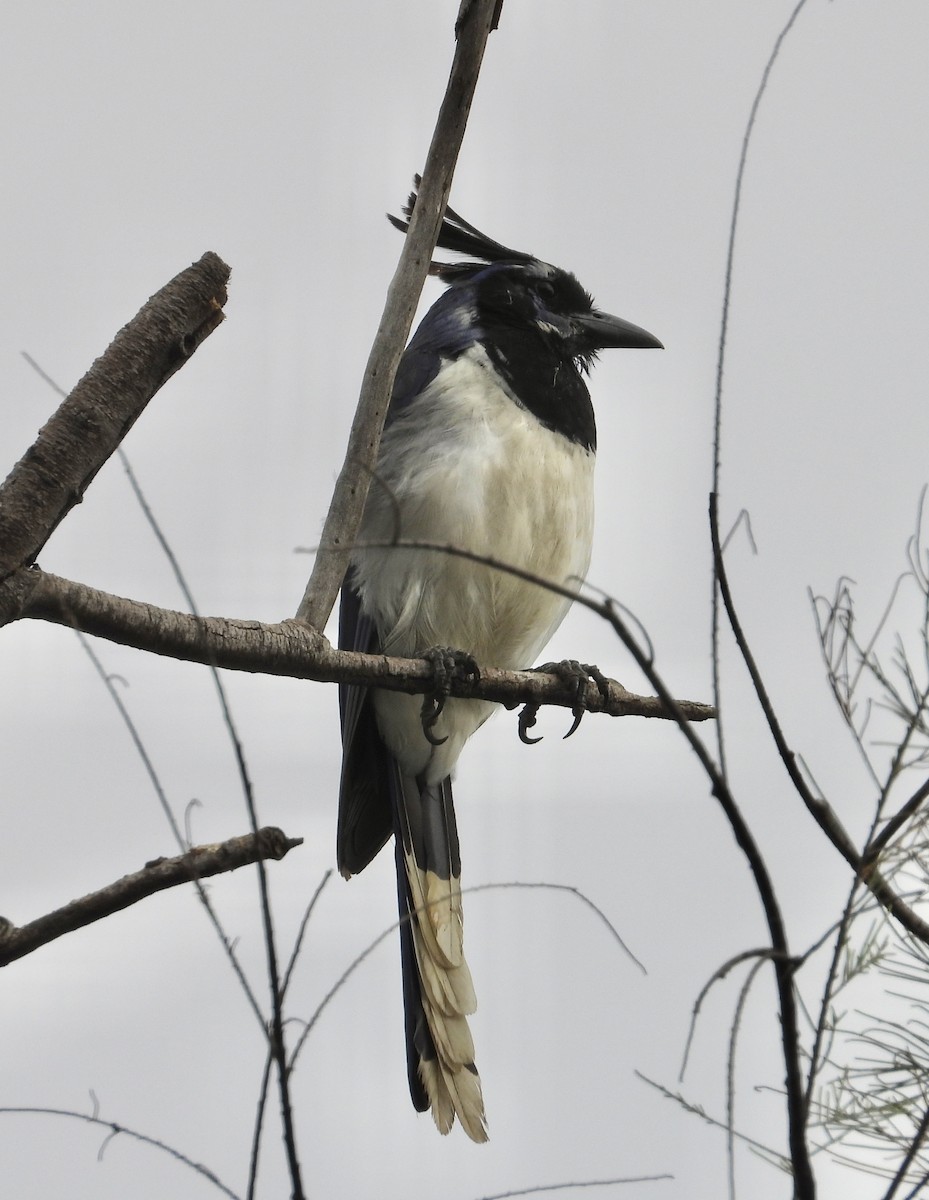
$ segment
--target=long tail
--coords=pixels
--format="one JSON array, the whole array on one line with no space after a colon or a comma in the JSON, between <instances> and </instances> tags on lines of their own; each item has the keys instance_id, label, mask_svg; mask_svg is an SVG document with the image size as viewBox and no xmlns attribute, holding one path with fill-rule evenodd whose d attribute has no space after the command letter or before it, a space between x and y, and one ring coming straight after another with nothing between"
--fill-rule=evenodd
<instances>
[{"instance_id":1,"label":"long tail","mask_svg":"<svg viewBox=\"0 0 929 1200\"><path fill-rule=\"evenodd\" d=\"M463 951L463 919L460 885L460 857L450 778L438 784L425 784L403 773L394 760L391 782L394 813L408 1071L412 1102L420 1112L430 1107L439 1132L448 1134L457 1116L468 1136L477 1143L488 1139L479 1077L474 1062L474 1048L467 1017L477 1007L474 989Z\"/></svg>"}]
</instances>

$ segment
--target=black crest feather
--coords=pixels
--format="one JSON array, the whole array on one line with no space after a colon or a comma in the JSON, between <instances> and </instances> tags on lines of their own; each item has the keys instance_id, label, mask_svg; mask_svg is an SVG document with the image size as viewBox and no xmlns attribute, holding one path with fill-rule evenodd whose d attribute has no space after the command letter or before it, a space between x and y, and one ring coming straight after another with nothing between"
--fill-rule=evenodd
<instances>
[{"instance_id":1,"label":"black crest feather","mask_svg":"<svg viewBox=\"0 0 929 1200\"><path fill-rule=\"evenodd\" d=\"M488 264L496 262L526 263L534 261L534 255L512 249L493 239L466 220L451 207L447 206L437 240L437 248L470 256L476 262L454 263L431 262L430 273L448 282L472 276ZM418 174L414 176L414 188L402 210L406 220L387 213L389 222L402 233L408 232L411 217L416 203L421 178Z\"/></svg>"}]
</instances>

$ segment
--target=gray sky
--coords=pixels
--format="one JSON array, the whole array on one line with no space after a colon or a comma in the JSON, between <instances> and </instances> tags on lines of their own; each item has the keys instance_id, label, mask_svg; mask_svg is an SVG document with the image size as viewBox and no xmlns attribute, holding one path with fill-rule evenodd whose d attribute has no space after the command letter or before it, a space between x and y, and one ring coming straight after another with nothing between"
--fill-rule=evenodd
<instances>
[{"instance_id":1,"label":"gray sky","mask_svg":"<svg viewBox=\"0 0 929 1200\"><path fill-rule=\"evenodd\" d=\"M233 265L228 320L154 402L124 443L205 613L277 621L297 609L316 540L400 242L382 214L397 210L421 166L448 70L456 1L331 5L32 1L4 5L0 26L3 188L2 447L11 466L56 403L20 352L70 387L152 292L208 248ZM314 1196L475 1197L536 1184L671 1172L676 1179L609 1192L660 1199L724 1194L723 1137L637 1081L634 1069L675 1088L691 1007L704 980L729 956L766 940L759 906L741 856L678 732L665 724L590 718L567 744L563 712L542 715L543 744L523 748L510 715L494 720L464 753L457 785L466 884L520 880L577 885L605 911L649 972L643 977L584 907L562 893L494 891L467 898L467 947L481 1006L473 1023L492 1136L486 1148L439 1135L406 1102L398 957L392 938L359 970L312 1034L294 1089L307 1189ZM841 573L857 580L863 622L875 620L903 561L926 471L928 7L917 0L809 2L782 52L761 110L745 179L725 381L723 525L747 507L760 554L736 537L729 561L741 613L787 731L853 832L865 829L871 788L823 684L806 589L829 592ZM761 73L792 0L682 4L509 0L490 46L453 192L453 205L492 235L574 271L604 307L656 332L664 354L607 354L592 377L600 434L597 541L589 580L629 606L649 628L665 678L680 697L710 699L708 531L713 389L728 222L742 133ZM0 999L4 1046L0 1103L89 1110L92 1088L105 1117L173 1144L242 1191L263 1049L259 1030L191 893L175 891L65 940L4 971ZM25 623L2 631L4 804L0 912L19 924L174 849L143 769L78 639L64 629ZM265 820L307 841L272 872L276 921L286 946L322 873L332 866L339 755L335 690L289 681L226 677ZM215 841L247 828L231 755L205 671L96 642L106 670L114 672L177 812L195 797L194 840ZM727 644L727 738L736 791L770 861L798 950L821 933L842 904L846 878L791 792ZM9 1196L210 1196L210 1186L158 1153L117 1139L97 1164L98 1132L45 1117L0 1117L0 1152ZM180 607L177 588L114 460L41 555L46 569L128 596ZM394 917L392 865L387 855L360 878L325 890L291 993L291 1016L306 1020L341 971ZM749 1001L739 1055L739 1126L761 1141L783 1145L771 980L763 974ZM742 977L732 976L708 999L683 1090L721 1117L728 1027ZM243 872L209 888L262 998L262 956L253 877ZM601 622L573 613L549 655L581 657L640 691L640 676ZM745 1154L738 1175L754 1200L789 1195L788 1180ZM875 1185L823 1167L825 1196L874 1196ZM282 1156L273 1136L265 1148L262 1196L284 1195Z\"/></svg>"}]
</instances>

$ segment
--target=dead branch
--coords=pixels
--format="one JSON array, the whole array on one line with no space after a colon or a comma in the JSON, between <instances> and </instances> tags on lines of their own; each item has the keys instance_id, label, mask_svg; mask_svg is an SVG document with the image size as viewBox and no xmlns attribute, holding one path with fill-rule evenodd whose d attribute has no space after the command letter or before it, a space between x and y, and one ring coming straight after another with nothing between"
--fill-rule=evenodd
<instances>
[{"instance_id":1,"label":"dead branch","mask_svg":"<svg viewBox=\"0 0 929 1200\"><path fill-rule=\"evenodd\" d=\"M62 403L0 487L0 625L19 609L21 579L10 581L19 568L31 564L63 517L81 500L87 487L160 387L179 369L222 321L229 267L210 251L157 292L129 322Z\"/></svg>"},{"instance_id":2,"label":"dead branch","mask_svg":"<svg viewBox=\"0 0 929 1200\"><path fill-rule=\"evenodd\" d=\"M103 888L66 905L21 927L5 922L0 927L0 966L4 966L66 934L116 913L160 891L199 879L231 871L261 860L280 860L292 849L302 843L303 838L289 838L277 827L266 827L253 834L232 838L221 843L195 847L183 855L153 860L137 872L127 875Z\"/></svg>"}]
</instances>

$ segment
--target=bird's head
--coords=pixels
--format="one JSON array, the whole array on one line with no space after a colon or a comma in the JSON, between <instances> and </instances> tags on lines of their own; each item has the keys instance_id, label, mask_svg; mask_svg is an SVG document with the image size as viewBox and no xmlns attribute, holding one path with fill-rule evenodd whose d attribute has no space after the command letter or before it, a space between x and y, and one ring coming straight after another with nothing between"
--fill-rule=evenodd
<instances>
[{"instance_id":1,"label":"bird's head","mask_svg":"<svg viewBox=\"0 0 929 1200\"><path fill-rule=\"evenodd\" d=\"M600 350L610 348L662 348L662 343L649 332L625 320L596 309L592 298L573 274L493 240L448 207L439 234L436 247L468 256L468 261L452 263L432 262L430 271L453 289L466 286L472 297L478 323L485 332L520 332L542 340L548 351L561 360L570 360L586 371ZM393 226L406 233L417 196L413 191L403 211L407 219L388 216Z\"/></svg>"}]
</instances>

